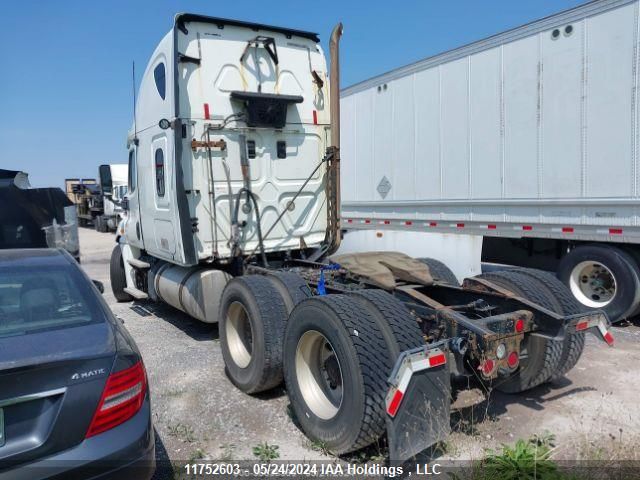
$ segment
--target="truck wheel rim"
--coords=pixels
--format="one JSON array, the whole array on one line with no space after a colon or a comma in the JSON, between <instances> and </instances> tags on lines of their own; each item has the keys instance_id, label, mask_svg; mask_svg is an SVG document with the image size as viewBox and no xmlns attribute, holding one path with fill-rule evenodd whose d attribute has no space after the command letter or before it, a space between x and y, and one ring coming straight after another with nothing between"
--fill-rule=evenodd
<instances>
[{"instance_id":1,"label":"truck wheel rim","mask_svg":"<svg viewBox=\"0 0 640 480\"><path fill-rule=\"evenodd\" d=\"M227 343L230 354L235 364L240 368L246 368L251 363L253 339L253 332L247 311L240 302L235 302L230 305L227 315L226 328Z\"/></svg>"},{"instance_id":2,"label":"truck wheel rim","mask_svg":"<svg viewBox=\"0 0 640 480\"><path fill-rule=\"evenodd\" d=\"M617 285L615 277L611 271L604 265L600 263L591 261L584 261L576 265L572 270L569 281L571 290L576 299L586 306L593 308L602 308L612 302L617 292Z\"/></svg>"},{"instance_id":3,"label":"truck wheel rim","mask_svg":"<svg viewBox=\"0 0 640 480\"><path fill-rule=\"evenodd\" d=\"M304 400L309 409L318 417L324 420L328 420L334 417L338 412L342 403L343 395L343 378L340 363L332 345L324 335L314 330L305 332L299 339L296 351L295 362L295 367L297 382Z\"/></svg>"}]
</instances>

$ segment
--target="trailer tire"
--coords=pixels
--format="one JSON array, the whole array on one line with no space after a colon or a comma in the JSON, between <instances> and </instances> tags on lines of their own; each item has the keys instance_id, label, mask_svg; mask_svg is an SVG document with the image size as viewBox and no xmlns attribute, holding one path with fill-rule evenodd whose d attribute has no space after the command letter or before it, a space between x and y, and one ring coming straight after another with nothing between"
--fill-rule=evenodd
<instances>
[{"instance_id":1,"label":"trailer tire","mask_svg":"<svg viewBox=\"0 0 640 480\"><path fill-rule=\"evenodd\" d=\"M565 285L556 278L552 273L536 269L522 268L518 268L517 271L536 279L546 289L549 300L553 302L554 308L543 305L541 305L565 316L573 315L585 312L587 309L577 301ZM585 334L582 332L571 335L567 335L563 343L563 350L558 368L551 377L551 381L556 381L561 378L576 365L581 356L584 349L585 341Z\"/></svg>"},{"instance_id":2,"label":"trailer tire","mask_svg":"<svg viewBox=\"0 0 640 480\"><path fill-rule=\"evenodd\" d=\"M600 309L607 313L612 323L618 322L632 315L640 304L640 269L633 257L623 250L612 246L592 245L583 245L575 248L561 259L557 269L557 277L568 287L579 302L589 308ZM606 295L610 295L610 286L613 279L613 296L608 300L601 300L600 291L593 291L592 286L595 282L596 288L603 287ZM592 277L593 282L589 282L589 272L598 277Z\"/></svg>"},{"instance_id":3,"label":"trailer tire","mask_svg":"<svg viewBox=\"0 0 640 480\"><path fill-rule=\"evenodd\" d=\"M417 258L417 260L425 264L429 269L431 275L435 281L443 282L449 284L453 285L458 286L460 285L456 276L447 265L440 261L432 258Z\"/></svg>"},{"instance_id":4,"label":"trailer tire","mask_svg":"<svg viewBox=\"0 0 640 480\"><path fill-rule=\"evenodd\" d=\"M333 454L344 454L367 446L379 439L385 430L385 396L388 390L387 379L391 369L389 357L385 352L387 347L377 323L354 297L343 295L325 295L306 299L295 307L287 324L284 345L284 376L292 409L303 431L313 440L323 442Z\"/></svg>"},{"instance_id":5,"label":"trailer tire","mask_svg":"<svg viewBox=\"0 0 640 480\"><path fill-rule=\"evenodd\" d=\"M124 291L127 285L126 280L126 274L124 266L124 262L120 245L116 245L112 252L110 260L110 282L113 294L118 302L128 302L133 300L133 297Z\"/></svg>"},{"instance_id":6,"label":"trailer tire","mask_svg":"<svg viewBox=\"0 0 640 480\"><path fill-rule=\"evenodd\" d=\"M523 345L527 349L528 357L526 363L522 361L516 371L505 380L494 385L496 389L505 393L520 393L540 385L550 380L552 376L558 369L563 350L563 343L536 336L527 336ZM539 281L520 272L509 270L482 274L478 276L510 291L523 298L547 308L549 301L545 294L541 293Z\"/></svg>"},{"instance_id":7,"label":"trailer tire","mask_svg":"<svg viewBox=\"0 0 640 480\"><path fill-rule=\"evenodd\" d=\"M223 292L220 305L219 326L221 348L227 376L241 391L251 394L267 390L280 384L283 378L282 365L282 344L287 315L284 301L270 280L260 275L250 275L234 278L228 282Z\"/></svg>"},{"instance_id":8,"label":"trailer tire","mask_svg":"<svg viewBox=\"0 0 640 480\"><path fill-rule=\"evenodd\" d=\"M305 299L313 296L311 289L302 277L292 272L286 272L276 271L268 273L267 278L272 281L273 286L277 289L284 301L287 313L290 314L296 305Z\"/></svg>"},{"instance_id":9,"label":"trailer tire","mask_svg":"<svg viewBox=\"0 0 640 480\"><path fill-rule=\"evenodd\" d=\"M354 292L351 296L360 303L375 320L385 340L390 358L392 368L401 352L420 347L425 344L422 332L416 320L402 302L386 291L375 289L367 289Z\"/></svg>"}]
</instances>

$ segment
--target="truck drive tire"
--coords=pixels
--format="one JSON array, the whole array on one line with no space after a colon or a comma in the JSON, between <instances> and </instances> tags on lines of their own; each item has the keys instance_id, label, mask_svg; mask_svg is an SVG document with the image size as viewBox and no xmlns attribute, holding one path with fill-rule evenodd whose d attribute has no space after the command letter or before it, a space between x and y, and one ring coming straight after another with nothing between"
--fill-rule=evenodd
<instances>
[{"instance_id":1,"label":"truck drive tire","mask_svg":"<svg viewBox=\"0 0 640 480\"><path fill-rule=\"evenodd\" d=\"M354 297L343 295L325 295L306 299L295 307L287 324L284 343L284 375L288 394L293 411L303 431L313 440L323 442L333 454L344 454L367 446L379 439L385 430L385 396L388 390L387 379L391 366L384 339L377 323Z\"/></svg>"},{"instance_id":2,"label":"truck drive tire","mask_svg":"<svg viewBox=\"0 0 640 480\"><path fill-rule=\"evenodd\" d=\"M578 314L586 311L586 308L579 303L573 296L566 286L555 277L552 273L535 269L519 268L515 270L537 280L541 285L541 287L545 292L549 302L548 305L543 304L542 306L562 315L568 316ZM555 381L560 379L570 370L575 366L582 354L585 343L585 334L583 332L572 335L567 335L564 340L562 353L558 368L552 375L550 380Z\"/></svg>"},{"instance_id":3,"label":"truck drive tire","mask_svg":"<svg viewBox=\"0 0 640 480\"><path fill-rule=\"evenodd\" d=\"M126 282L126 275L124 266L124 262L120 245L116 245L112 252L110 262L110 281L113 294L118 302L128 302L133 300L133 297L124 291L127 285Z\"/></svg>"},{"instance_id":4,"label":"truck drive tire","mask_svg":"<svg viewBox=\"0 0 640 480\"><path fill-rule=\"evenodd\" d=\"M429 268L431 275L435 280L457 286L459 286L459 283L454 273L444 263L432 258L417 258L417 260L425 264Z\"/></svg>"},{"instance_id":5,"label":"truck drive tire","mask_svg":"<svg viewBox=\"0 0 640 480\"><path fill-rule=\"evenodd\" d=\"M390 358L392 369L401 352L423 346L425 344L422 332L416 320L402 303L392 295L384 290L372 289L367 289L354 292L352 296L376 321L385 341Z\"/></svg>"},{"instance_id":6,"label":"truck drive tire","mask_svg":"<svg viewBox=\"0 0 640 480\"><path fill-rule=\"evenodd\" d=\"M299 303L305 299L313 296L311 289L303 278L292 272L284 272L277 271L269 273L266 277L272 282L273 286L277 289L284 301L287 313L290 314L294 307Z\"/></svg>"},{"instance_id":7,"label":"truck drive tire","mask_svg":"<svg viewBox=\"0 0 640 480\"><path fill-rule=\"evenodd\" d=\"M547 382L558 369L563 350L563 343L540 337L528 335L521 345L521 360L518 369L506 379L500 379L494 384L494 388L505 393L519 393L530 389ZM523 273L509 270L482 274L478 276L494 283L499 286L508 290L523 298L543 306L549 301L540 290L540 282Z\"/></svg>"},{"instance_id":8,"label":"truck drive tire","mask_svg":"<svg viewBox=\"0 0 640 480\"><path fill-rule=\"evenodd\" d=\"M260 275L248 275L241 277L236 277L228 282L223 292L220 306L219 325L221 347L227 375L234 385L244 392L251 394L267 390L280 384L283 378L282 365L282 344L286 321L288 317L284 301L269 279Z\"/></svg>"},{"instance_id":9,"label":"truck drive tire","mask_svg":"<svg viewBox=\"0 0 640 480\"><path fill-rule=\"evenodd\" d=\"M575 298L583 305L589 308L602 310L606 312L613 323L618 322L632 315L640 304L640 269L633 257L621 249L612 246L596 245L583 245L577 247L563 257L558 266L557 276L564 284L568 286Z\"/></svg>"}]
</instances>

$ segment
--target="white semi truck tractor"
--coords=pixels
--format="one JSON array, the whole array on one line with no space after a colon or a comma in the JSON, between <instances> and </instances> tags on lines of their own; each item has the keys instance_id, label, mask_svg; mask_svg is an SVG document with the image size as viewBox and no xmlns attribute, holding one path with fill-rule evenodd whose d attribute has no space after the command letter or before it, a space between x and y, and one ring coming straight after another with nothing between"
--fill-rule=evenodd
<instances>
[{"instance_id":1,"label":"white semi truck tractor","mask_svg":"<svg viewBox=\"0 0 640 480\"><path fill-rule=\"evenodd\" d=\"M218 322L226 374L235 386L250 395L285 384L293 411L306 436L325 443L334 454L351 453L386 436L391 459L404 460L447 436L451 403L456 397L450 378L464 376L513 394L561 377L576 364L583 350L585 331L612 345L608 316L600 311L584 312L555 278L541 271L525 269L466 278L461 286L448 268L440 262L389 251L341 254L340 163L340 137L338 48L343 26L337 25L330 38L331 65L329 71L316 33L192 14L177 14L174 25L155 50L141 80L133 128L128 137L129 179L125 205L127 215L111 258L111 286L118 301L147 299L166 303L204 322Z\"/></svg>"}]
</instances>

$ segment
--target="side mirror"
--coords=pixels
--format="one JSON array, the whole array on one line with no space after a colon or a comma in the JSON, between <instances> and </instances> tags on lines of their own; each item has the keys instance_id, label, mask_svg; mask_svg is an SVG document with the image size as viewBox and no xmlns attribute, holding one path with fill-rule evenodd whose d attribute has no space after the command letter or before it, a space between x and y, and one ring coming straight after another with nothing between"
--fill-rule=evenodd
<instances>
[{"instance_id":1,"label":"side mirror","mask_svg":"<svg viewBox=\"0 0 640 480\"><path fill-rule=\"evenodd\" d=\"M121 201L120 203L123 210L128 211L129 209L129 200L127 196L125 196Z\"/></svg>"},{"instance_id":2,"label":"side mirror","mask_svg":"<svg viewBox=\"0 0 640 480\"><path fill-rule=\"evenodd\" d=\"M99 168L100 185L103 195L107 196L111 196L113 193L113 187L112 180L111 169L110 165L100 165Z\"/></svg>"},{"instance_id":3,"label":"side mirror","mask_svg":"<svg viewBox=\"0 0 640 480\"><path fill-rule=\"evenodd\" d=\"M103 294L105 290L104 285L101 281L96 280L92 280L93 283L100 293Z\"/></svg>"}]
</instances>

